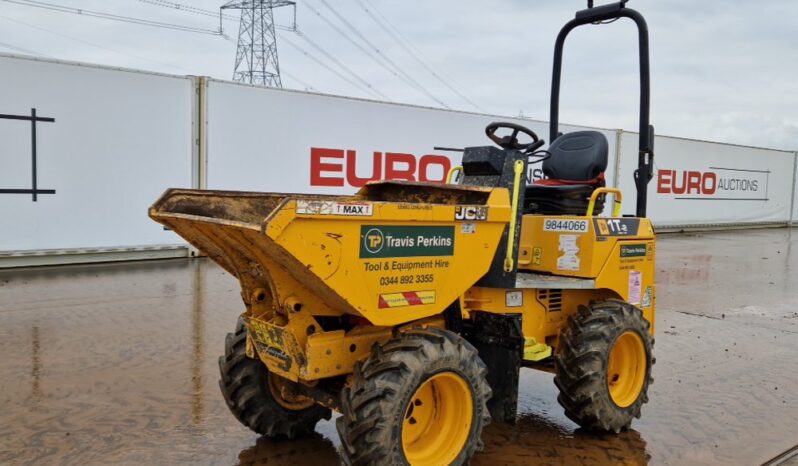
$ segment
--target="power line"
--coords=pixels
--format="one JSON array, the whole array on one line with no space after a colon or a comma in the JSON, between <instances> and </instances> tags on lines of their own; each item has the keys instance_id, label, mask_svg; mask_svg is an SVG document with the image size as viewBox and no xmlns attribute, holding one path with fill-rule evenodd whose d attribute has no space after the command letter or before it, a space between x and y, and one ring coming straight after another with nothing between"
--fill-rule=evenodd
<instances>
[{"instance_id":1,"label":"power line","mask_svg":"<svg viewBox=\"0 0 798 466\"><path fill-rule=\"evenodd\" d=\"M112 52L118 54L145 61L167 66L185 71L190 71L173 64L150 59L132 54L127 53L77 38L58 32L31 24L20 20L0 15L0 18L23 25L28 27L55 35L80 43Z\"/></svg>"},{"instance_id":2,"label":"power line","mask_svg":"<svg viewBox=\"0 0 798 466\"><path fill-rule=\"evenodd\" d=\"M294 48L308 58L337 76L359 90L368 94L370 90L362 86L337 70L325 63L303 48L287 38L282 38L283 42Z\"/></svg>"},{"instance_id":3,"label":"power line","mask_svg":"<svg viewBox=\"0 0 798 466\"><path fill-rule=\"evenodd\" d=\"M83 9L76 8L45 2L34 0L1 0L10 3L33 7L91 17L128 23L194 33L198 33L212 35L221 35L220 31L212 30L150 20Z\"/></svg>"},{"instance_id":4,"label":"power line","mask_svg":"<svg viewBox=\"0 0 798 466\"><path fill-rule=\"evenodd\" d=\"M328 59L334 63L357 81L359 82L379 97L390 102L390 98L376 88L349 68L319 45L308 37L301 31L297 30L296 34Z\"/></svg>"},{"instance_id":5,"label":"power line","mask_svg":"<svg viewBox=\"0 0 798 466\"><path fill-rule=\"evenodd\" d=\"M137 0L143 3L165 7L182 11L183 12L196 14L211 17L218 18L220 17L232 21L239 21L238 17L231 15L204 9L192 6L164 0Z\"/></svg>"},{"instance_id":6,"label":"power line","mask_svg":"<svg viewBox=\"0 0 798 466\"><path fill-rule=\"evenodd\" d=\"M172 9L187 13L191 13L204 16L212 17L233 22L239 22L240 18L235 16L223 13L221 11L217 12L171 1L163 0L138 0L140 2ZM278 29L294 32L297 26L288 27L275 24L275 28Z\"/></svg>"},{"instance_id":7,"label":"power line","mask_svg":"<svg viewBox=\"0 0 798 466\"><path fill-rule=\"evenodd\" d=\"M132 17L91 10L82 9L36 0L0 0L9 3L49 10L115 21L174 30L220 36L232 40L218 31ZM318 44L297 29L296 33L305 41L349 75L355 78L354 81L323 62L294 43L285 39L287 43L327 70L332 72L354 86L382 99L390 101L390 98L358 75ZM167 6L187 12L191 12L208 16L212 13L216 17L216 13L203 9L164 0L139 0L148 3L161 6ZM42 54L8 44L0 44L10 49L47 56ZM65 35L61 35L73 40L82 41ZM94 46L105 48L95 44L87 43ZM134 58L144 59L142 56ZM361 85L355 83L360 81ZM47 32L58 34L52 31Z\"/></svg>"},{"instance_id":8,"label":"power line","mask_svg":"<svg viewBox=\"0 0 798 466\"><path fill-rule=\"evenodd\" d=\"M363 82L361 85L332 68L310 53L296 44L287 40L286 42L301 53L322 67L335 74L355 87L379 98L389 100L389 98L360 77L316 43L304 34L298 31L295 22L292 28L274 25L276 27L285 30L295 32L317 50L357 80ZM183 12L196 14L204 16L209 16L217 17L217 12L166 0L138 0L139 2L165 7ZM239 22L239 18L219 11L218 16L220 19ZM286 73L288 75L301 84L310 89L315 88L297 77ZM226 39L232 42L232 39L225 36Z\"/></svg>"},{"instance_id":9,"label":"power line","mask_svg":"<svg viewBox=\"0 0 798 466\"><path fill-rule=\"evenodd\" d=\"M441 76L417 55L424 54L419 50L402 34L400 30L393 25L369 0L366 0L371 8L370 10L363 2L363 0L356 0L363 10L387 33L417 62L445 86L465 101L480 111L486 112L483 108L464 95ZM414 52L411 47L415 49L418 53ZM375 15L379 15L380 19Z\"/></svg>"},{"instance_id":10,"label":"power line","mask_svg":"<svg viewBox=\"0 0 798 466\"><path fill-rule=\"evenodd\" d=\"M313 91L316 90L313 86L294 75L284 69L281 69L281 74L283 74L296 81L299 83L307 90Z\"/></svg>"},{"instance_id":11,"label":"power line","mask_svg":"<svg viewBox=\"0 0 798 466\"><path fill-rule=\"evenodd\" d=\"M7 48L7 49L28 54L41 56L50 58L50 56L39 52L24 48L16 46L2 42L0 42L0 46Z\"/></svg>"},{"instance_id":12,"label":"power line","mask_svg":"<svg viewBox=\"0 0 798 466\"><path fill-rule=\"evenodd\" d=\"M402 74L408 81L412 82L414 87L429 98L445 108L451 108L431 93L423 86L410 76L400 67L388 57L364 35L347 20L344 16L339 13L325 0L318 0L324 5L349 29L380 56L394 69L400 74Z\"/></svg>"},{"instance_id":13,"label":"power line","mask_svg":"<svg viewBox=\"0 0 798 466\"><path fill-rule=\"evenodd\" d=\"M311 54L294 43L290 43L290 45L315 62L326 69L333 72L340 77L360 90L364 90L372 95L385 100L391 99L381 92L350 69L305 34L299 31L295 22L292 28L274 25L276 27L285 30L295 32L310 45L335 64L355 80L360 82L360 84L336 71ZM212 16L217 17L217 13L209 10L166 0L137 0L141 2L169 8L188 13L192 13L205 16ZM238 22L240 18L220 12L218 17L224 20L234 21ZM321 14L311 7L309 7L320 16ZM298 82L302 83L300 79L294 77ZM367 50L363 49L367 54ZM313 87L305 84L308 87Z\"/></svg>"},{"instance_id":14,"label":"power line","mask_svg":"<svg viewBox=\"0 0 798 466\"><path fill-rule=\"evenodd\" d=\"M172 9L187 13L191 13L209 17L217 17L223 20L239 22L240 18L232 15L226 14L221 11L217 12L175 2L164 0L138 0L140 2ZM308 90L316 90L315 87L284 69L280 69L281 73L296 81ZM298 49L300 52L318 63L321 61L316 58L307 52L307 51L292 43L291 45ZM284 26L274 25L277 28L293 32L296 32L296 26L290 28ZM356 83L349 81L352 84L358 87Z\"/></svg>"},{"instance_id":15,"label":"power line","mask_svg":"<svg viewBox=\"0 0 798 466\"><path fill-rule=\"evenodd\" d=\"M333 29L340 35L360 50L367 56L384 69L393 75L412 87L414 87L412 83L397 73L383 62L379 60L379 57L373 54L365 47L350 37L350 36L312 6L307 1L304 5L308 8Z\"/></svg>"}]
</instances>

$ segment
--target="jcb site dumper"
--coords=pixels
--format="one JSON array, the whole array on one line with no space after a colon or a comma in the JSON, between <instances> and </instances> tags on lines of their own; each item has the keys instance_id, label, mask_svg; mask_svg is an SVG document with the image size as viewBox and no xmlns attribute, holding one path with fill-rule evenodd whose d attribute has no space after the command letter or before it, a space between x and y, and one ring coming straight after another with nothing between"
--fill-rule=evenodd
<instances>
[{"instance_id":1,"label":"jcb site dumper","mask_svg":"<svg viewBox=\"0 0 798 466\"><path fill-rule=\"evenodd\" d=\"M350 464L463 465L481 445L481 430L491 419L512 422L516 415L520 367L552 371L567 416L586 429L619 432L640 416L651 379L655 302L654 267L655 235L646 212L646 187L652 175L653 131L649 125L648 34L643 17L622 2L579 11L560 33L556 42L551 107L550 147L540 150L544 143L530 129L507 123L492 123L485 130L498 146L464 148L460 183L371 182L353 196L335 196L170 189L150 208L150 216L179 234L240 280L244 310L220 360L220 388L231 411L241 423L262 435L290 437L309 432L335 409L344 460ZM609 145L600 132L558 133L559 82L564 39L573 28L623 17L632 19L639 28L641 67L640 135L636 216L620 216L621 192L603 186ZM528 184L525 176L531 159L541 163L547 179ZM608 193L615 197L610 217L600 217ZM532 139L520 143L520 133Z\"/></svg>"}]
</instances>

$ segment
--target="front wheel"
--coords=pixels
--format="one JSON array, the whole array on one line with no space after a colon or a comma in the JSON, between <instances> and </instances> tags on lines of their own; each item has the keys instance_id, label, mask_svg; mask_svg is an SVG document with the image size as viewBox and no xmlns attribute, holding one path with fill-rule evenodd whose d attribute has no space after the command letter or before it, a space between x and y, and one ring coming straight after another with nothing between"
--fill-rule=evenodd
<instances>
[{"instance_id":1,"label":"front wheel","mask_svg":"<svg viewBox=\"0 0 798 466\"><path fill-rule=\"evenodd\" d=\"M239 319L234 333L227 334L225 341L225 355L219 358L220 378L219 385L227 405L234 416L244 425L259 434L271 437L286 437L291 438L312 432L320 419L331 419L331 410L317 404L313 400L292 393L289 381L271 373L261 361L249 358L246 354L246 330L243 320Z\"/></svg>"},{"instance_id":2,"label":"front wheel","mask_svg":"<svg viewBox=\"0 0 798 466\"><path fill-rule=\"evenodd\" d=\"M491 420L486 405L491 393L485 377L487 371L475 348L456 334L442 329L430 328L410 330L400 333L383 345L376 345L368 359L361 365L356 366L351 385L342 391L342 415L336 423L343 444L344 460L350 465L460 465L465 463L482 444L480 438L483 427Z\"/></svg>"},{"instance_id":3,"label":"front wheel","mask_svg":"<svg viewBox=\"0 0 798 466\"><path fill-rule=\"evenodd\" d=\"M652 353L654 340L649 333L650 324L636 307L619 300L594 301L589 307L581 306L576 314L569 317L567 325L561 333L555 357L555 383L561 392L557 400L564 408L567 416L582 427L593 430L616 432L629 427L634 418L640 418L642 405L648 401L647 389L652 380L650 371L654 361Z\"/></svg>"}]
</instances>

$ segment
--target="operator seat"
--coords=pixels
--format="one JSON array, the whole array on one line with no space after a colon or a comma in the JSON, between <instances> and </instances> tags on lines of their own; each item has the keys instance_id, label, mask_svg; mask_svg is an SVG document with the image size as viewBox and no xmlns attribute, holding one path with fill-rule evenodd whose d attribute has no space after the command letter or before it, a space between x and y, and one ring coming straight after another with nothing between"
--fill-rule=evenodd
<instances>
[{"instance_id":1,"label":"operator seat","mask_svg":"<svg viewBox=\"0 0 798 466\"><path fill-rule=\"evenodd\" d=\"M605 186L604 172L608 163L608 141L602 133L595 131L578 131L558 136L548 149L550 156L542 162L542 170L546 177L527 186L525 192L524 213L529 214L562 215L585 215L593 191L597 188ZM598 215L603 209L604 195L599 195L593 212Z\"/></svg>"}]
</instances>

